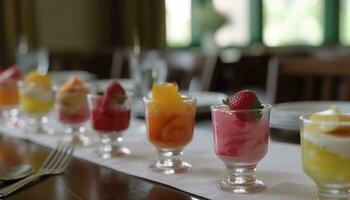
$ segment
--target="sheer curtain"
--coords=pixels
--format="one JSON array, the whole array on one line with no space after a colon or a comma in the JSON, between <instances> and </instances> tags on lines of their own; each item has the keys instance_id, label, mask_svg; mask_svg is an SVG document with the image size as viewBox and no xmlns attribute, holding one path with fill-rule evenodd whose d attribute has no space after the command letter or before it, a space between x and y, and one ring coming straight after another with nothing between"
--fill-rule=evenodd
<instances>
[{"instance_id":1,"label":"sheer curtain","mask_svg":"<svg viewBox=\"0 0 350 200\"><path fill-rule=\"evenodd\" d=\"M2 0L0 3L0 65L8 66L15 62L15 54L18 43L21 36L26 36L29 46L36 46L35 29L34 17L33 0Z\"/></svg>"}]
</instances>

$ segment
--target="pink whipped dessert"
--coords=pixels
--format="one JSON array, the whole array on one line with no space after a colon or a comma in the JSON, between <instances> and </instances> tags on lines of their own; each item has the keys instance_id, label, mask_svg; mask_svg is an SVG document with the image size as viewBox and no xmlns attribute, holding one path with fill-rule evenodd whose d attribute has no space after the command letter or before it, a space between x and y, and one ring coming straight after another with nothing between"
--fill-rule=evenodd
<instances>
[{"instance_id":1,"label":"pink whipped dessert","mask_svg":"<svg viewBox=\"0 0 350 200\"><path fill-rule=\"evenodd\" d=\"M212 117L214 134L214 138L215 152L219 158L223 160L224 162L255 163L259 161L264 157L267 152L268 146L268 138L269 126L268 119L260 119L255 121L249 122L245 122L236 117L236 115L229 110L228 106L223 105L215 108L212 112Z\"/></svg>"},{"instance_id":2,"label":"pink whipped dessert","mask_svg":"<svg viewBox=\"0 0 350 200\"><path fill-rule=\"evenodd\" d=\"M269 129L269 113L270 107L262 105L252 91L244 90L235 94L226 100L225 100L223 105L212 106L212 123L213 127L215 151L218 157L226 163L245 163L247 164L256 163L262 159L267 152L268 147Z\"/></svg>"}]
</instances>

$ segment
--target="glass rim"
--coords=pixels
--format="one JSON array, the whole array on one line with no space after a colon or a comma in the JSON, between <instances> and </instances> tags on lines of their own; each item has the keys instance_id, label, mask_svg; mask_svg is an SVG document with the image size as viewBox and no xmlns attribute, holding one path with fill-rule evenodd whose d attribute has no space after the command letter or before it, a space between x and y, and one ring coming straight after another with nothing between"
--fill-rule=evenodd
<instances>
[{"instance_id":1,"label":"glass rim","mask_svg":"<svg viewBox=\"0 0 350 200\"><path fill-rule=\"evenodd\" d=\"M232 113L248 112L257 111L270 111L272 107L272 105L270 104L262 104L263 106L263 108L248 109L232 110L224 110L223 107L228 107L227 105L223 104L219 104L215 105L211 105L210 108L213 111L220 111Z\"/></svg>"},{"instance_id":2,"label":"glass rim","mask_svg":"<svg viewBox=\"0 0 350 200\"><path fill-rule=\"evenodd\" d=\"M23 80L18 80L17 83L17 85L19 88L24 87L25 83L25 81ZM53 83L53 80L51 83L50 89L51 88L56 91L56 89L57 91L59 87Z\"/></svg>"},{"instance_id":3,"label":"glass rim","mask_svg":"<svg viewBox=\"0 0 350 200\"><path fill-rule=\"evenodd\" d=\"M345 125L350 126L350 121L327 121L323 120L319 121L311 120L310 117L312 114L304 114L306 115L302 115L299 117L299 121L300 120L304 123L321 124L330 124ZM350 113L343 113L346 115L350 116Z\"/></svg>"},{"instance_id":4,"label":"glass rim","mask_svg":"<svg viewBox=\"0 0 350 200\"><path fill-rule=\"evenodd\" d=\"M194 96L190 95L181 95L181 98L185 101L183 102L190 103L196 103L197 101L197 100ZM144 96L143 99L144 102L161 102L163 101L155 100L151 99L151 98L150 94L149 96ZM167 100L167 102L173 102L173 100Z\"/></svg>"}]
</instances>

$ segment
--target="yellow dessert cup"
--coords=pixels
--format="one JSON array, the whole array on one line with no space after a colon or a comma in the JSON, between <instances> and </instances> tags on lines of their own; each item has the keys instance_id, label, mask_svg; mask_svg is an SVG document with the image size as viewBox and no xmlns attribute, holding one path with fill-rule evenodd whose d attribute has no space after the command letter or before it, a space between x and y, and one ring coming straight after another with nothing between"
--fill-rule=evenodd
<instances>
[{"instance_id":1,"label":"yellow dessert cup","mask_svg":"<svg viewBox=\"0 0 350 200\"><path fill-rule=\"evenodd\" d=\"M304 172L311 178L312 178L318 187L319 191L319 199L350 199L350 121L330 121L326 121L325 118L318 120L312 120L312 115L300 116L301 124L300 128L301 134L302 160Z\"/></svg>"}]
</instances>

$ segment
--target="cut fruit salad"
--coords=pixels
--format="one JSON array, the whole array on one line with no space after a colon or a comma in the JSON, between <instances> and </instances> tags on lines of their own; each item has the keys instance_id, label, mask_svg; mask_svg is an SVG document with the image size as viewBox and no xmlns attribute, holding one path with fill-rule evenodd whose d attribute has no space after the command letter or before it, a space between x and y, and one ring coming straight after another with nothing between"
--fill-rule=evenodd
<instances>
[{"instance_id":1,"label":"cut fruit salad","mask_svg":"<svg viewBox=\"0 0 350 200\"><path fill-rule=\"evenodd\" d=\"M152 90L150 100L146 104L146 118L149 138L152 143L159 147L166 148L174 148L181 147L191 141L193 132L195 109L195 100L191 102L186 102L187 100L179 93L178 86L174 83L164 83L160 84L154 84Z\"/></svg>"}]
</instances>

